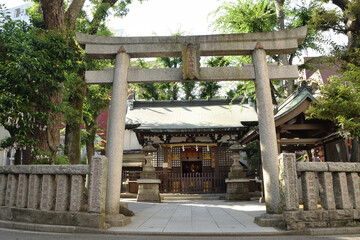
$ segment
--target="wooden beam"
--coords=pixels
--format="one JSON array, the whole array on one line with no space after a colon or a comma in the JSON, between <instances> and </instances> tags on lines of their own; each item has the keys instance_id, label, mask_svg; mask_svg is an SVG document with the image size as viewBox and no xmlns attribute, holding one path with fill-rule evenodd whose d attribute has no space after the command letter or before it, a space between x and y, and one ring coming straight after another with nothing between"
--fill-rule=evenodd
<instances>
[{"instance_id":1,"label":"wooden beam","mask_svg":"<svg viewBox=\"0 0 360 240\"><path fill-rule=\"evenodd\" d=\"M304 138L300 139L282 139L278 140L278 143L282 145L289 145L306 144L315 144L321 141L321 138Z\"/></svg>"},{"instance_id":2,"label":"wooden beam","mask_svg":"<svg viewBox=\"0 0 360 240\"><path fill-rule=\"evenodd\" d=\"M226 67L200 68L201 79L195 80L193 81L251 81L255 79L255 75L253 65L249 64L241 67ZM128 68L128 83L141 83L164 82L183 82L183 74L181 68L148 69ZM270 64L268 66L270 80L292 80L298 78L298 71L297 66L285 65L281 66ZM86 71L85 78L87 84L111 84L113 80L113 69L100 71Z\"/></svg>"},{"instance_id":3,"label":"wooden beam","mask_svg":"<svg viewBox=\"0 0 360 240\"><path fill-rule=\"evenodd\" d=\"M287 145L285 146L281 146L281 150L286 151L288 151L292 152L297 151L307 150L311 149L315 147L315 145L298 146L291 145Z\"/></svg>"}]
</instances>

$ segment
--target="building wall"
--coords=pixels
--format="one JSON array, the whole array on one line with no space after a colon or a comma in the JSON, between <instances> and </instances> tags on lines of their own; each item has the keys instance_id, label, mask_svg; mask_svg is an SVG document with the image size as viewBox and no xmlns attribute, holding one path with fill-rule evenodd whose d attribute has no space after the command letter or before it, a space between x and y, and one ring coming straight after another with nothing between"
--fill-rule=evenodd
<instances>
[{"instance_id":1,"label":"building wall","mask_svg":"<svg viewBox=\"0 0 360 240\"><path fill-rule=\"evenodd\" d=\"M137 137L133 130L125 130L124 141L124 150L136 150L144 148L139 144Z\"/></svg>"},{"instance_id":2,"label":"building wall","mask_svg":"<svg viewBox=\"0 0 360 240\"><path fill-rule=\"evenodd\" d=\"M13 8L8 9L8 11L7 12L11 19L15 20L19 20L24 21L28 23L30 23L30 18L28 14L27 13L26 8L27 8L33 4L31 3L27 3Z\"/></svg>"}]
</instances>

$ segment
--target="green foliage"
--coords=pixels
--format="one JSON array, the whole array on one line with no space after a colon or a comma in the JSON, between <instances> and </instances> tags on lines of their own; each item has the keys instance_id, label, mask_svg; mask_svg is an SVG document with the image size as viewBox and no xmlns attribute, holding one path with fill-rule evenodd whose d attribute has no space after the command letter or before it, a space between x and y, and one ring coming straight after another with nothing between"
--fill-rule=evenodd
<instances>
[{"instance_id":1,"label":"green foliage","mask_svg":"<svg viewBox=\"0 0 360 240\"><path fill-rule=\"evenodd\" d=\"M52 103L51 98L56 94L63 91L63 85L66 80L65 74L77 70L76 58L73 49L67 46L68 38L64 35L51 31L45 31L27 24L24 22L14 21L1 14L0 17L0 25L2 25L0 32L0 124L4 126L11 134L11 138L1 143L4 148L16 145L20 147L33 146L37 143L31 137L38 131L44 131L47 127L51 114L60 112L60 108Z\"/></svg>"},{"instance_id":2,"label":"green foliage","mask_svg":"<svg viewBox=\"0 0 360 240\"><path fill-rule=\"evenodd\" d=\"M307 112L309 118L315 118L333 121L339 128L339 132L342 136L346 137L350 136L359 140L360 138L360 74L359 76L360 67L349 63L346 70L341 75L332 77L329 84L324 86L320 89L321 95L318 102L316 102L311 106Z\"/></svg>"},{"instance_id":3,"label":"green foliage","mask_svg":"<svg viewBox=\"0 0 360 240\"><path fill-rule=\"evenodd\" d=\"M259 142L257 141L252 141L254 142L250 142L244 149L244 150L249 158L250 156L249 162L250 160L251 166L251 170L255 171L256 169L259 173L260 156L259 149Z\"/></svg>"},{"instance_id":4,"label":"green foliage","mask_svg":"<svg viewBox=\"0 0 360 240\"><path fill-rule=\"evenodd\" d=\"M34 165L50 165L51 163L51 153L49 152L43 152L37 151L36 153L35 160L31 163ZM56 155L55 160L55 165L68 165L70 164L69 160L66 155Z\"/></svg>"},{"instance_id":5,"label":"green foliage","mask_svg":"<svg viewBox=\"0 0 360 240\"><path fill-rule=\"evenodd\" d=\"M244 0L238 0L236 1L226 2L217 9L212 15L212 16L216 18L215 22L213 24L214 30L223 33L237 33L260 32L264 32L271 31L275 28L276 24L276 15L275 6L273 2L268 0L248 1Z\"/></svg>"},{"instance_id":6,"label":"green foliage","mask_svg":"<svg viewBox=\"0 0 360 240\"><path fill-rule=\"evenodd\" d=\"M109 85L90 85L88 87L83 109L83 116L84 122L87 126L94 121L98 119L94 119L94 116L99 116L110 104L111 97L110 93L111 93Z\"/></svg>"}]
</instances>

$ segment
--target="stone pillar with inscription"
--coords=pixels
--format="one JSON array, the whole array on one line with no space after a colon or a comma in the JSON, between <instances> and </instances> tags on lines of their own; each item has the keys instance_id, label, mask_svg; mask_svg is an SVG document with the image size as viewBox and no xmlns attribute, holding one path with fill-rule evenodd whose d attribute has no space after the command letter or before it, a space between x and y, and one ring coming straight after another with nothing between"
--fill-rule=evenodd
<instances>
[{"instance_id":1,"label":"stone pillar with inscription","mask_svg":"<svg viewBox=\"0 0 360 240\"><path fill-rule=\"evenodd\" d=\"M106 193L106 221L113 226L122 226L126 223L124 222L125 216L119 213L120 205L121 175L122 173L123 148L124 142L125 122L127 103L127 87L128 89L127 76L128 69L130 62L130 57L126 52L123 46L121 46L118 51L115 61L115 66L112 91L111 104L109 112L109 119L106 153L108 160L108 171Z\"/></svg>"},{"instance_id":2,"label":"stone pillar with inscription","mask_svg":"<svg viewBox=\"0 0 360 240\"><path fill-rule=\"evenodd\" d=\"M297 188L297 183L296 162L296 158L294 153L281 153L279 156L279 167L280 165L279 173L280 189L280 193L281 205L284 210L289 211L294 211L299 209L298 193Z\"/></svg>"},{"instance_id":3,"label":"stone pillar with inscription","mask_svg":"<svg viewBox=\"0 0 360 240\"><path fill-rule=\"evenodd\" d=\"M258 112L259 129L261 154L262 164L262 168L266 206L266 212L270 214L276 214L283 213L280 204L279 185L278 152L274 116L274 108L272 103L269 74L266 59L266 53L261 44L262 43L258 43L252 53L252 57L255 73L255 85L256 97Z\"/></svg>"},{"instance_id":4,"label":"stone pillar with inscription","mask_svg":"<svg viewBox=\"0 0 360 240\"><path fill-rule=\"evenodd\" d=\"M108 164L108 159L104 156L93 156L90 166L89 190L88 207L88 212L101 213L105 213L105 208L106 188L106 184Z\"/></svg>"}]
</instances>

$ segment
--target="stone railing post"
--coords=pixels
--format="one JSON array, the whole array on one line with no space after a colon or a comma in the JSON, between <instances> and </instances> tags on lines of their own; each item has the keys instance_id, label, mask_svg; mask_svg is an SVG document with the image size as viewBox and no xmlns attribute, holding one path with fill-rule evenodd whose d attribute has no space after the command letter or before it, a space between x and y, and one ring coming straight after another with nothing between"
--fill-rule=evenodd
<instances>
[{"instance_id":1,"label":"stone railing post","mask_svg":"<svg viewBox=\"0 0 360 240\"><path fill-rule=\"evenodd\" d=\"M16 205L17 207L24 208L27 206L27 202L28 184L28 175L24 174L20 174L18 178L17 198Z\"/></svg>"},{"instance_id":2,"label":"stone railing post","mask_svg":"<svg viewBox=\"0 0 360 240\"><path fill-rule=\"evenodd\" d=\"M69 180L69 176L67 175L58 175L57 180L56 194L55 207L55 211L67 211L69 207L70 185Z\"/></svg>"},{"instance_id":3,"label":"stone railing post","mask_svg":"<svg viewBox=\"0 0 360 240\"><path fill-rule=\"evenodd\" d=\"M122 169L123 147L125 127L127 92L127 73L130 60L130 56L126 53L124 48L120 46L115 62L115 68L110 110L109 117L109 124L106 150L109 163L108 164L107 192L106 197L106 212L107 216L115 215L119 215L120 200L121 178Z\"/></svg>"},{"instance_id":4,"label":"stone railing post","mask_svg":"<svg viewBox=\"0 0 360 240\"><path fill-rule=\"evenodd\" d=\"M40 199L41 193L40 194L41 186L41 179L40 175L34 174L30 174L29 179L29 187L27 207L31 209L38 209L40 203Z\"/></svg>"},{"instance_id":5,"label":"stone railing post","mask_svg":"<svg viewBox=\"0 0 360 240\"><path fill-rule=\"evenodd\" d=\"M279 156L279 175L280 193L281 205L284 210L290 211L299 210L298 191L297 179L296 164L296 158L294 153L281 153Z\"/></svg>"},{"instance_id":6,"label":"stone railing post","mask_svg":"<svg viewBox=\"0 0 360 240\"><path fill-rule=\"evenodd\" d=\"M348 164L346 165L342 163L333 162L329 162L328 164L330 173L331 172L333 172L333 177L334 191L336 208L339 209L348 209L352 208L352 204L350 200L348 185L347 180L347 172L350 172L355 170L356 169L351 169L351 167L345 168L350 165Z\"/></svg>"},{"instance_id":7,"label":"stone railing post","mask_svg":"<svg viewBox=\"0 0 360 240\"><path fill-rule=\"evenodd\" d=\"M46 210L44 211L53 210L54 206L55 190L55 175L51 175L45 174L47 175L43 175L42 179L41 198L40 206L40 210Z\"/></svg>"},{"instance_id":8,"label":"stone railing post","mask_svg":"<svg viewBox=\"0 0 360 240\"><path fill-rule=\"evenodd\" d=\"M303 172L301 176L302 188L304 206L304 210L316 210L317 208L317 188L316 184L317 184L315 177L315 173L313 172Z\"/></svg>"},{"instance_id":9,"label":"stone railing post","mask_svg":"<svg viewBox=\"0 0 360 240\"><path fill-rule=\"evenodd\" d=\"M0 206L4 206L5 205L6 191L7 182L7 178L5 174L0 174Z\"/></svg>"},{"instance_id":10,"label":"stone railing post","mask_svg":"<svg viewBox=\"0 0 360 240\"><path fill-rule=\"evenodd\" d=\"M16 175L14 174L8 174L7 181L7 185L5 201L5 205L8 206L15 206L16 202L17 186L18 180Z\"/></svg>"},{"instance_id":11,"label":"stone railing post","mask_svg":"<svg viewBox=\"0 0 360 240\"><path fill-rule=\"evenodd\" d=\"M318 177L320 186L320 190L319 193L322 207L326 210L332 210L336 209L334 192L333 185L333 180L332 173L330 172L318 172Z\"/></svg>"},{"instance_id":12,"label":"stone railing post","mask_svg":"<svg viewBox=\"0 0 360 240\"><path fill-rule=\"evenodd\" d=\"M266 59L266 53L260 43L257 43L256 47L252 53L252 57L255 71L255 83L256 97L258 112L260 143L263 173L264 187L266 206L266 212L270 214L277 214L282 212L280 204L279 185L278 153L277 144L276 133L275 131L274 110L272 102L269 75Z\"/></svg>"},{"instance_id":13,"label":"stone railing post","mask_svg":"<svg viewBox=\"0 0 360 240\"><path fill-rule=\"evenodd\" d=\"M71 178L71 182L70 201L70 206L69 210L72 212L76 212L80 211L82 203L83 203L84 187L85 186L84 177L81 175L72 175Z\"/></svg>"}]
</instances>

